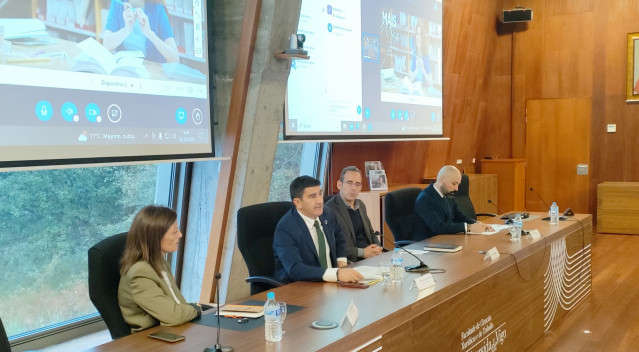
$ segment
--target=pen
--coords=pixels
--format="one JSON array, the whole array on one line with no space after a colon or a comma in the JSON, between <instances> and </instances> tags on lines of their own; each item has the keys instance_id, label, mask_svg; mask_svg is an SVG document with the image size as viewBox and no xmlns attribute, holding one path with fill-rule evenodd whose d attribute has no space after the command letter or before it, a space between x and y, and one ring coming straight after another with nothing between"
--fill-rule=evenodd
<instances>
[{"instance_id":1,"label":"pen","mask_svg":"<svg viewBox=\"0 0 639 352\"><path fill-rule=\"evenodd\" d=\"M377 283L381 281L383 279L379 278L381 279L377 279L372 281L368 283L369 286Z\"/></svg>"},{"instance_id":2,"label":"pen","mask_svg":"<svg viewBox=\"0 0 639 352\"><path fill-rule=\"evenodd\" d=\"M40 57L34 58L36 57L32 58L19 58L7 59L7 63L11 64L14 63L21 63L40 62L44 62L49 61L52 59L48 57Z\"/></svg>"}]
</instances>

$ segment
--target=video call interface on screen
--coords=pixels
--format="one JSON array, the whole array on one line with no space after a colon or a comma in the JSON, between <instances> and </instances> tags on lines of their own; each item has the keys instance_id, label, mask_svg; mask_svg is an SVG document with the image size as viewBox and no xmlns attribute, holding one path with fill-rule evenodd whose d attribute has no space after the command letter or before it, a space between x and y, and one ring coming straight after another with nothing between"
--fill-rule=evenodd
<instances>
[{"instance_id":1,"label":"video call interface on screen","mask_svg":"<svg viewBox=\"0 0 639 352\"><path fill-rule=\"evenodd\" d=\"M297 33L305 35L304 49L309 51L310 60L293 60L288 83L287 111L285 133L288 138L311 138L315 136L331 136L337 138L364 138L402 136L439 136L443 135L442 110L442 21L443 5L441 0L408 0L386 1L378 0L356 1L317 1L303 0Z\"/></svg>"},{"instance_id":2,"label":"video call interface on screen","mask_svg":"<svg viewBox=\"0 0 639 352\"><path fill-rule=\"evenodd\" d=\"M3 151L0 161L128 157L141 158L164 155L212 155L211 113L209 100L206 4L200 0L169 0L163 5L152 1L116 0L98 2L82 0L53 0L21 1L10 0L4 3L0 0L0 104L3 108L0 114L0 147Z\"/></svg>"}]
</instances>

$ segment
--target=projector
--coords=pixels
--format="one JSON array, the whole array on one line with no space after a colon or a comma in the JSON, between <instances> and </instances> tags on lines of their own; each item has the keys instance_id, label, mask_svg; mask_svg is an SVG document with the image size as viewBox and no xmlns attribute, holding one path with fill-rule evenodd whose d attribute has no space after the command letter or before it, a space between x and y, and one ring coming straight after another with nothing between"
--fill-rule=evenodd
<instances>
[{"instance_id":1,"label":"projector","mask_svg":"<svg viewBox=\"0 0 639 352\"><path fill-rule=\"evenodd\" d=\"M532 9L528 8L518 7L517 8L508 10L503 10L502 19L502 23L522 22L526 22L531 21L533 16Z\"/></svg>"}]
</instances>

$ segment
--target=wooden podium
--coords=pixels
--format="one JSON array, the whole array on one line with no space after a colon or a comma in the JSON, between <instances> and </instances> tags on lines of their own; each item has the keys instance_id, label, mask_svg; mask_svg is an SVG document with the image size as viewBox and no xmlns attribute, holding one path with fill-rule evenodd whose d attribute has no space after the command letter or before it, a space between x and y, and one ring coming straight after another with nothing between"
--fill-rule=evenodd
<instances>
[{"instance_id":1,"label":"wooden podium","mask_svg":"<svg viewBox=\"0 0 639 352\"><path fill-rule=\"evenodd\" d=\"M502 212L517 211L521 211L525 210L525 159L483 159L481 162L481 172L484 174L497 174L498 180L498 195L499 201L498 205Z\"/></svg>"}]
</instances>

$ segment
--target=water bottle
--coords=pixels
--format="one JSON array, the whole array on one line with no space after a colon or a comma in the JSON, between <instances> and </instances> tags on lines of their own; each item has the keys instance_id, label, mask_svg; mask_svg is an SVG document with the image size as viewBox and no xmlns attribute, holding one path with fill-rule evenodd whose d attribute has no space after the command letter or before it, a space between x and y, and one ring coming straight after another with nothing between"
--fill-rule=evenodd
<instances>
[{"instance_id":1,"label":"water bottle","mask_svg":"<svg viewBox=\"0 0 639 352\"><path fill-rule=\"evenodd\" d=\"M267 292L267 300L264 306L265 332L265 337L268 342L277 342L281 340L282 336L282 323L280 313L280 307L279 303L275 300L275 296L274 292Z\"/></svg>"},{"instance_id":2,"label":"water bottle","mask_svg":"<svg viewBox=\"0 0 639 352\"><path fill-rule=\"evenodd\" d=\"M553 202L551 206L549 211L550 223L552 225L554 225L558 224L559 218L559 209L556 203L557 202Z\"/></svg>"},{"instance_id":3,"label":"water bottle","mask_svg":"<svg viewBox=\"0 0 639 352\"><path fill-rule=\"evenodd\" d=\"M520 214L517 214L515 218L513 219L511 224L509 230L511 234L511 241L513 242L517 242L519 241L521 237L522 223L522 219Z\"/></svg>"},{"instance_id":4,"label":"water bottle","mask_svg":"<svg viewBox=\"0 0 639 352\"><path fill-rule=\"evenodd\" d=\"M404 270L403 258L399 248L395 248L391 260L391 278L394 283L398 283L402 282Z\"/></svg>"}]
</instances>

